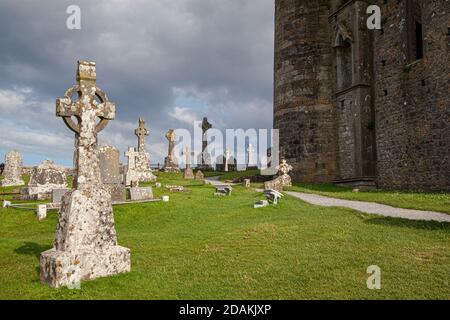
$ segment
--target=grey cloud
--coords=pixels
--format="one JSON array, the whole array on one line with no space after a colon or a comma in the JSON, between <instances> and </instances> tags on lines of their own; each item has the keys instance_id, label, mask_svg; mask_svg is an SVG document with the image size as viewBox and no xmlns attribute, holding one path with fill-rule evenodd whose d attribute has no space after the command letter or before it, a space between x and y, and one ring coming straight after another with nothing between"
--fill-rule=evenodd
<instances>
[{"instance_id":1,"label":"grey cloud","mask_svg":"<svg viewBox=\"0 0 450 320\"><path fill-rule=\"evenodd\" d=\"M145 116L152 130L148 148L156 161L162 161L165 142L164 133L170 128L184 124L170 115L176 107L185 108L198 120L205 116L220 127L270 127L272 122L273 14L273 0L163 0L145 1L141 0L65 1L2 0L0 4L0 90L16 90L20 88L32 88L35 105L51 103L53 109L55 99L63 95L65 90L74 83L76 62L79 58L97 61L98 84L117 105L117 125L111 124L102 134L101 139L118 145L121 149L134 142L133 127L139 116ZM53 113L40 108L17 115L4 111L5 106L0 105L2 123L20 125L24 132L52 134L69 137L70 135ZM82 12L82 30L66 30L66 7L72 4L80 5ZM176 87L201 100L200 106L177 105ZM46 145L33 140L23 141L16 138L16 144L31 152ZM70 139L65 142L64 150L72 148ZM6 145L0 145L1 151L5 151ZM71 161L71 153L66 157Z\"/></svg>"}]
</instances>

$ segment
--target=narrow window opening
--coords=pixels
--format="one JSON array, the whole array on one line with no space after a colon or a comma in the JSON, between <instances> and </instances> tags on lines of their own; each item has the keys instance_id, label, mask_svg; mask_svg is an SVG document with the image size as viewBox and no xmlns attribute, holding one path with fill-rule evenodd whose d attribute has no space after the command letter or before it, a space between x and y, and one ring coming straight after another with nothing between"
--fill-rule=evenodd
<instances>
[{"instance_id":1,"label":"narrow window opening","mask_svg":"<svg viewBox=\"0 0 450 320\"><path fill-rule=\"evenodd\" d=\"M407 51L408 63L414 62L414 61L422 59L424 56L424 52L423 29L421 7L420 2L416 0L407 0L406 4L407 20Z\"/></svg>"},{"instance_id":2,"label":"narrow window opening","mask_svg":"<svg viewBox=\"0 0 450 320\"><path fill-rule=\"evenodd\" d=\"M416 60L422 59L423 57L423 33L422 24L416 21Z\"/></svg>"}]
</instances>

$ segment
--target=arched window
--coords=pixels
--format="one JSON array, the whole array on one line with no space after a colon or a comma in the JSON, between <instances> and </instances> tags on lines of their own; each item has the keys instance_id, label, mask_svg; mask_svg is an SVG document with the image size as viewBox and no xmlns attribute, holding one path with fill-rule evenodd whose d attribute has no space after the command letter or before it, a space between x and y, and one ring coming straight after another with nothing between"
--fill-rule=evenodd
<instances>
[{"instance_id":1,"label":"arched window","mask_svg":"<svg viewBox=\"0 0 450 320\"><path fill-rule=\"evenodd\" d=\"M352 68L353 64L352 57L352 46L350 41L346 39L344 40L343 36L338 32L336 39L334 47L336 56L336 81L337 91L342 90L352 86L353 82L353 72Z\"/></svg>"}]
</instances>

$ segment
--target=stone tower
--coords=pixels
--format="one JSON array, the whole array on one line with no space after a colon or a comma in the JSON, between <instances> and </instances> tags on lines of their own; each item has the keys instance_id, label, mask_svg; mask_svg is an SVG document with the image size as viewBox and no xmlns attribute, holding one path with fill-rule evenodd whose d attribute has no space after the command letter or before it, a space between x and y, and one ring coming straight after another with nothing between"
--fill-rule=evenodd
<instances>
[{"instance_id":1,"label":"stone tower","mask_svg":"<svg viewBox=\"0 0 450 320\"><path fill-rule=\"evenodd\" d=\"M332 50L330 44L331 33L328 21L329 1L319 0L302 1L298 0L275 0L275 53L274 76L274 129L280 129L280 148L285 159L294 166L293 176L295 180L322 182L329 182L336 178L337 174L336 159L336 142L332 95Z\"/></svg>"}]
</instances>

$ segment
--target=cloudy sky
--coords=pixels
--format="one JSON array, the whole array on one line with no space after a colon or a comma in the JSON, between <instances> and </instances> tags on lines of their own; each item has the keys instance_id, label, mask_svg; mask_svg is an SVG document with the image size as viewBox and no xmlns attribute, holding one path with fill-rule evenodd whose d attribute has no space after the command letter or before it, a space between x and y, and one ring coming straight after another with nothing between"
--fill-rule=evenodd
<instances>
[{"instance_id":1,"label":"cloudy sky","mask_svg":"<svg viewBox=\"0 0 450 320\"><path fill-rule=\"evenodd\" d=\"M207 116L215 128L270 128L272 124L273 42L273 0L69 0L0 0L0 160L9 149L15 149L23 153L25 165L34 165L48 158L65 165L72 165L73 135L55 115L55 100L74 84L77 60L89 60L97 62L97 83L116 104L117 116L99 136L100 143L112 144L124 152L127 147L137 145L134 133L139 115L144 117L151 131L147 144L153 163L162 162L168 148L164 135L169 128L192 128L192 121ZM81 30L67 30L67 7L74 4L81 8Z\"/></svg>"}]
</instances>

